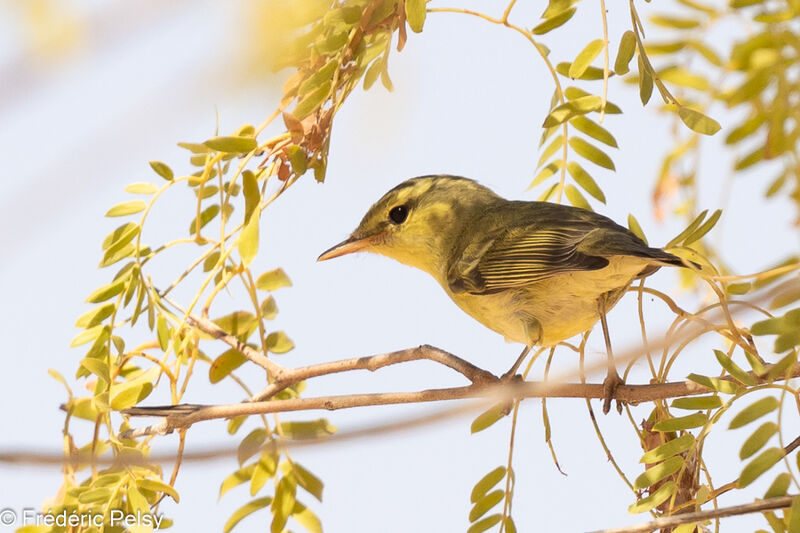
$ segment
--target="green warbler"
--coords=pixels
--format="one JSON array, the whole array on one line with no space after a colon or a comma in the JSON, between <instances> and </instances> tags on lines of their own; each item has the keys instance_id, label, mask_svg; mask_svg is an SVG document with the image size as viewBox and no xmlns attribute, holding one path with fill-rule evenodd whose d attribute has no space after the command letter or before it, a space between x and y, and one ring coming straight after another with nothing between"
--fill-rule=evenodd
<instances>
[{"instance_id":1,"label":"green warbler","mask_svg":"<svg viewBox=\"0 0 800 533\"><path fill-rule=\"evenodd\" d=\"M506 340L524 344L526 348L504 377L512 377L533 345L551 346L593 327L599 319L602 323L608 356L608 375L604 383L604 412L608 412L615 389L622 382L614 365L605 315L618 301L634 279L648 275L665 265L685 266L681 259L660 249L650 247L632 232L606 217L584 209L546 202L506 200L473 180L449 175L434 175L410 179L393 188L371 207L350 237L319 255L320 261L359 251L379 253L431 274L460 308L484 325L504 336Z\"/></svg>"}]
</instances>

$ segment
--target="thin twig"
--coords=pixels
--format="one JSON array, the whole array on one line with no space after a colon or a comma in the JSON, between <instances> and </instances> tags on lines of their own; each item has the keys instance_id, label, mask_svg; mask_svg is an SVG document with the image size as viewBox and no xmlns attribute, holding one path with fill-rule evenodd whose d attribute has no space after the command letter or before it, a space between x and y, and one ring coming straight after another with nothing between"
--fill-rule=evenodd
<instances>
[{"instance_id":1,"label":"thin twig","mask_svg":"<svg viewBox=\"0 0 800 533\"><path fill-rule=\"evenodd\" d=\"M383 367L410 361L427 360L434 361L450 368L462 374L474 384L484 384L497 381L497 377L492 374L453 354L430 345L423 345L416 347L378 355L340 360L291 369L285 368L275 377L275 381L250 399L251 402L259 402L267 400L282 390L300 381L319 376L355 370L364 370L375 371Z\"/></svg>"}]
</instances>

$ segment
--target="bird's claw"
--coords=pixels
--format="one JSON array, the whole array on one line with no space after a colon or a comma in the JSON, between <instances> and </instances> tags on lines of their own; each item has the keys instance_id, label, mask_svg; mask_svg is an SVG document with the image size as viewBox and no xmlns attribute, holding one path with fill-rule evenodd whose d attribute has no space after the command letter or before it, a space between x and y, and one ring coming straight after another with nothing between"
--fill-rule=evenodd
<instances>
[{"instance_id":1,"label":"bird's claw","mask_svg":"<svg viewBox=\"0 0 800 533\"><path fill-rule=\"evenodd\" d=\"M610 410L612 401L618 386L625 383L615 369L613 372L609 372L603 383L604 400L603 407L603 413L608 414ZM620 400L616 400L616 404L617 412L621 414L622 412L622 403Z\"/></svg>"},{"instance_id":2,"label":"bird's claw","mask_svg":"<svg viewBox=\"0 0 800 533\"><path fill-rule=\"evenodd\" d=\"M523 382L523 379L522 375L511 372L506 372L508 373L502 375L500 379L500 383L507 385L512 385ZM504 404L500 412L504 417L510 413L513 406L513 400L510 400Z\"/></svg>"}]
</instances>

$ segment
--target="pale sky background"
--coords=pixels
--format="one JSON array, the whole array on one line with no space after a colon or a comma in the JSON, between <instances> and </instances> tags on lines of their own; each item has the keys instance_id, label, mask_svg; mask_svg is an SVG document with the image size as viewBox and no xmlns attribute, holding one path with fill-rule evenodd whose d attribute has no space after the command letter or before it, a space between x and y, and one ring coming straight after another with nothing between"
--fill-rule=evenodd
<instances>
[{"instance_id":1,"label":"pale sky background","mask_svg":"<svg viewBox=\"0 0 800 533\"><path fill-rule=\"evenodd\" d=\"M0 150L6 163L0 185L0 292L0 322L5 340L0 447L60 451L65 392L45 371L53 367L70 379L84 350L66 347L77 331L73 321L89 307L82 300L114 273L97 269L102 238L120 222L101 217L110 205L128 198L122 187L134 181L158 181L146 162L162 159L180 174L192 172L177 141L201 141L213 135L217 112L222 133L264 119L278 103L280 78L244 78L237 69L242 45L239 27L248 16L248 2L63 1L52 4L74 19L77 45L48 57L35 46L19 0L0 2ZM307 175L263 214L261 251L253 271L284 267L295 285L275 294L280 311L274 326L285 330L298 346L279 361L291 366L380 353L427 343L446 349L496 373L504 371L520 351L461 312L429 276L384 258L360 255L317 264L318 254L350 233L368 207L387 190L408 177L439 172L473 177L508 198L536 199L526 188L533 176L541 125L552 90L551 79L532 47L517 34L464 15L431 14L421 35L410 34L405 51L390 58L394 94L377 85L369 92L355 91L335 121L327 183L320 185ZM507 459L508 420L478 435L469 436L470 415L396 434L295 451L293 457L326 481L323 505L301 496L319 515L327 532L463 531L468 527L469 493L476 480ZM581 400L549 401L553 438L565 478L554 468L544 441L540 401L528 400L520 411L515 460L517 484L513 515L520 531L584 531L641 522L650 515L630 516L626 510L635 499L606 460ZM763 203L763 191L774 174L759 169L736 179L727 193L730 162L719 150L725 132L708 141L701 177L700 207L727 210L711 237L738 272L756 271L798 248L793 207L783 200ZM634 91L613 81L610 96L626 113L605 121L621 145L613 154L617 173L592 169L609 201L596 209L622 223L630 211L637 216L652 244L664 244L683 227L681 219L653 220L650 199L654 178L669 140L670 122L656 116L654 104L643 110ZM161 509L176 521L175 531L219 531L232 512L251 498L241 487L216 500L221 480L238 467L231 457L183 467L177 485L183 503L165 503ZM415 390L464 384L463 378L427 362L378 371L324 378L310 384L305 395ZM62 477L58 468L0 465L0 508L36 507L57 492ZM570 60L587 40L601 36L599 13L586 1L570 24L542 40L553 48L555 61ZM373 408L307 415L325 416L342 430L389 422L446 407L426 405ZM718 428L705 455L718 486L738 476L741 435ZM613 452L632 480L640 471L638 442L626 418L612 415L599 419ZM618 350L639 340L634 297L628 296L611 314L612 339ZM250 426L231 438L218 421L196 425L188 434L188 451L220 445L235 447ZM200 371L184 400L195 403L231 403L242 398L229 384L209 385ZM175 193L153 220L172 234L184 230L192 215ZM696 369L715 371L710 342L683 355L675 380ZM614 60L619 36L631 23L626 8L611 1L609 15ZM650 281L691 307L695 298L679 289L673 272L661 272ZM743 503L762 495L775 474L764 476L750 491L725 495L723 505ZM520 2L511 18L529 27L537 22L542 2ZM268 528L269 514L263 510L242 521L236 531L262 531ZM766 526L759 516L723 521L723 532ZM656 303L651 308L651 336L670 318ZM565 351L554 363L557 372L573 370L576 359ZM598 330L588 352L596 362L604 359ZM442 3L436 5L502 10L484 2ZM73 422L80 444L87 442L90 425ZM261 371L243 367L238 373L256 384ZM175 435L159 439L161 452L174 449ZM247 306L223 295L218 309ZM162 276L166 281L182 263L177 257ZM631 381L646 379L642 363ZM535 365L532 377L540 380L544 364ZM635 409L638 419L646 417L650 407ZM656 6L640 3L643 14L652 13Z\"/></svg>"}]
</instances>

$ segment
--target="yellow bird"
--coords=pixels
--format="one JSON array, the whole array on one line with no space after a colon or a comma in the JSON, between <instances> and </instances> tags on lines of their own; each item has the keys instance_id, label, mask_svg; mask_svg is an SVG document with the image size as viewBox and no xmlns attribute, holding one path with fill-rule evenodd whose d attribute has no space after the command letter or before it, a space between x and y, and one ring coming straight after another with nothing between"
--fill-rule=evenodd
<instances>
[{"instance_id":1,"label":"yellow bird","mask_svg":"<svg viewBox=\"0 0 800 533\"><path fill-rule=\"evenodd\" d=\"M605 315L618 301L634 279L649 275L662 266L685 266L681 259L658 248L650 247L630 231L606 217L584 209L545 202L506 200L473 180L449 175L433 175L410 179L392 189L370 208L350 237L321 254L320 261L359 251L378 253L430 273L461 309L487 327L504 336L506 340L525 344L525 349L504 377L512 377L533 345L551 346L592 328L597 321L601 321L608 354L608 374L604 382L604 412L608 412L615 389L622 382L614 365Z\"/></svg>"}]
</instances>

